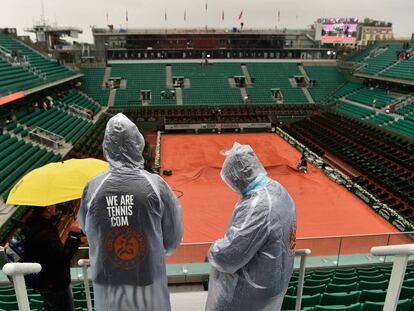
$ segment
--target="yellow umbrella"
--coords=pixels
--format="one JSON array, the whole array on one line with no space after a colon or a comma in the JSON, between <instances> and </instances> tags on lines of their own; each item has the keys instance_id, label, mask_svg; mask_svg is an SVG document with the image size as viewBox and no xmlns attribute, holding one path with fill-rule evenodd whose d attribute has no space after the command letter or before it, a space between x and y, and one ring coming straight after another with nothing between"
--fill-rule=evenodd
<instances>
[{"instance_id":1,"label":"yellow umbrella","mask_svg":"<svg viewBox=\"0 0 414 311\"><path fill-rule=\"evenodd\" d=\"M82 195L83 190L89 180L104 171L108 168L108 163L104 161L91 158L85 159L72 159L65 161L48 164L32 171L27 174L13 187L7 200L7 204L14 205L43 206L47 206L72 200L79 199Z\"/></svg>"}]
</instances>

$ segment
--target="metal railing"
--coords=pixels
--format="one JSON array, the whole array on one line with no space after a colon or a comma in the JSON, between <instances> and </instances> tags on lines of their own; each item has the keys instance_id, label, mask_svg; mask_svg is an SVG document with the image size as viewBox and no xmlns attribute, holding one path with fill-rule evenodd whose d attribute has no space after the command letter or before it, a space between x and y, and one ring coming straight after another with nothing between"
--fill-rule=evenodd
<instances>
[{"instance_id":1,"label":"metal railing","mask_svg":"<svg viewBox=\"0 0 414 311\"><path fill-rule=\"evenodd\" d=\"M391 275L384 305L383 311L395 311L397 307L401 290L408 261L410 255L414 255L414 244L408 244L404 245L398 245L382 247L374 247L371 249L371 253L376 256L395 256Z\"/></svg>"},{"instance_id":2,"label":"metal railing","mask_svg":"<svg viewBox=\"0 0 414 311\"><path fill-rule=\"evenodd\" d=\"M295 311L299 311L301 310L301 306L303 293L304 279L305 277L306 259L311 253L310 249L300 249L296 250L295 251L295 256L300 256L300 266L298 282L297 293L295 308Z\"/></svg>"},{"instance_id":3,"label":"metal railing","mask_svg":"<svg viewBox=\"0 0 414 311\"><path fill-rule=\"evenodd\" d=\"M297 249L311 249L313 253L308 256L307 268L336 268L342 266L369 265L378 264L391 263L392 258L385 256L378 257L371 254L371 248L377 246L388 246L414 243L414 232L394 232L396 233L374 234L333 236L297 238L296 243ZM179 246L174 254L166 257L166 263L172 265L207 264L206 258L212 242L201 242L199 243L184 243ZM76 256L72 267L78 267L77 261L80 259L88 259L88 247L81 247ZM297 259L295 263L295 268L298 269L300 264Z\"/></svg>"},{"instance_id":4,"label":"metal railing","mask_svg":"<svg viewBox=\"0 0 414 311\"><path fill-rule=\"evenodd\" d=\"M38 274L41 270L41 265L37 263L6 263L3 268L3 272L7 275L12 277L16 295L19 311L30 311L29 301L28 298L24 275L31 274Z\"/></svg>"}]
</instances>

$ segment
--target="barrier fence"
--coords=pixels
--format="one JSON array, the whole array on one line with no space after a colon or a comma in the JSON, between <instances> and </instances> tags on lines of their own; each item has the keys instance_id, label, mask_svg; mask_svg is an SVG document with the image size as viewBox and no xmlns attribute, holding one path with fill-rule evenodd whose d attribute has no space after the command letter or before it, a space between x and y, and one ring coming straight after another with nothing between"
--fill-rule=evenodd
<instances>
[{"instance_id":1,"label":"barrier fence","mask_svg":"<svg viewBox=\"0 0 414 311\"><path fill-rule=\"evenodd\" d=\"M379 234L359 235L324 237L316 237L298 238L296 241L296 249L311 249L312 253L308 259L308 267L334 267L350 265L372 264L390 261L392 259L385 257L376 257L371 255L371 248L377 246L387 246L414 243L414 232L395 232L397 233ZM166 257L166 264L180 264L207 263L207 255L212 242L204 242L200 243L184 243L179 246L174 254ZM77 267L77 261L80 259L88 259L88 248L85 247L80 249L73 263L73 267ZM295 267L299 268L299 262L297 262Z\"/></svg>"}]
</instances>

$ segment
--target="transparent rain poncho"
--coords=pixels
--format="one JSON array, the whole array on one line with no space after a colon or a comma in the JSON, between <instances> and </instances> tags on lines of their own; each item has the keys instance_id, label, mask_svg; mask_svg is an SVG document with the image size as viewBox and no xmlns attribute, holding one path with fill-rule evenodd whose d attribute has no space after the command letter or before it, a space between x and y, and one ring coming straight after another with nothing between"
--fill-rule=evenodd
<instances>
[{"instance_id":1,"label":"transparent rain poncho","mask_svg":"<svg viewBox=\"0 0 414 311\"><path fill-rule=\"evenodd\" d=\"M275 181L271 180L250 146L235 143L224 162L221 174L222 178L230 188L242 195L241 199L236 205L225 235L222 239L215 241L209 251L208 258L212 267L206 311L253 311L267 310L276 311L280 309L293 269L295 240L296 234L296 218L295 205L289 194L282 185Z\"/></svg>"},{"instance_id":2,"label":"transparent rain poncho","mask_svg":"<svg viewBox=\"0 0 414 311\"><path fill-rule=\"evenodd\" d=\"M89 255L91 262L91 275L94 287L95 311L170 310L170 304L164 256L173 252L182 240L183 231L181 207L174 193L160 176L144 171L144 160L142 154L144 147L144 139L135 125L124 114L117 114L108 121L103 144L104 155L110 165L107 171L91 180L84 190L81 206L78 215L79 224L87 236L89 243Z\"/></svg>"}]
</instances>

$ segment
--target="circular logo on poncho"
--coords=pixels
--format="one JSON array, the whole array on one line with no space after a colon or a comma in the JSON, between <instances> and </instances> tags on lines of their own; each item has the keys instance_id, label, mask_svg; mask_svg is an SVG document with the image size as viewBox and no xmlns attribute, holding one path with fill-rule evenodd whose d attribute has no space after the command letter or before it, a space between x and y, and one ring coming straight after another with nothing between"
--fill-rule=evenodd
<instances>
[{"instance_id":1,"label":"circular logo on poncho","mask_svg":"<svg viewBox=\"0 0 414 311\"><path fill-rule=\"evenodd\" d=\"M118 267L124 269L130 269L134 268L145 258L147 249L144 235L138 232L131 228L127 228L113 228L110 232L106 241L106 247L107 253L111 262Z\"/></svg>"}]
</instances>

